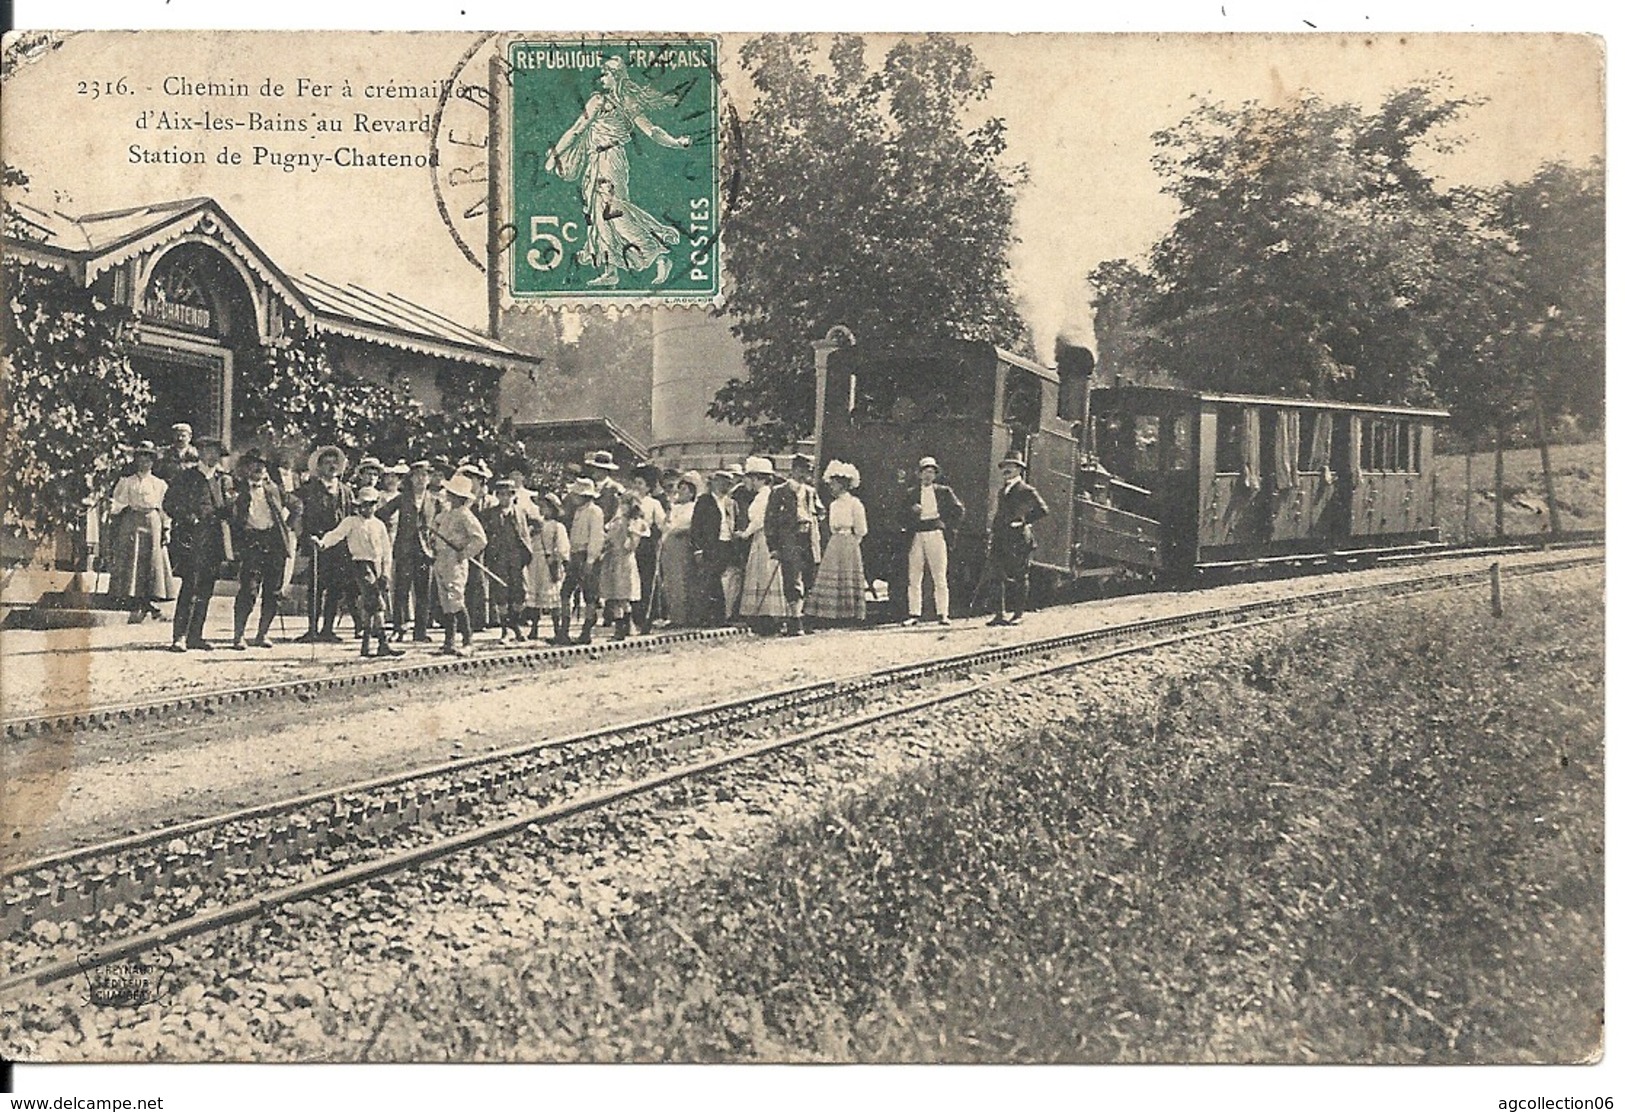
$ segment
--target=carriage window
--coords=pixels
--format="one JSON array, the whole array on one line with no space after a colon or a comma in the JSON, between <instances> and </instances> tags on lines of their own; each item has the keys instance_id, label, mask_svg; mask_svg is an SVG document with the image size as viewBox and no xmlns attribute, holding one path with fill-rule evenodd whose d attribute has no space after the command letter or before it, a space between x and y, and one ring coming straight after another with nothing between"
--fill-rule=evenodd
<instances>
[{"instance_id":1,"label":"carriage window","mask_svg":"<svg viewBox=\"0 0 1625 1112\"><path fill-rule=\"evenodd\" d=\"M987 391L990 381L970 368L948 360L901 359L868 365L855 372L851 381L849 407L858 423L878 421L908 423L923 420L963 419L982 415L983 421L990 404Z\"/></svg>"},{"instance_id":2,"label":"carriage window","mask_svg":"<svg viewBox=\"0 0 1625 1112\"><path fill-rule=\"evenodd\" d=\"M1314 458L1317 439L1319 435L1319 423L1330 415L1314 413L1308 426L1304 426L1300 418L1300 427L1297 448L1296 470L1301 473L1319 470Z\"/></svg>"},{"instance_id":3,"label":"carriage window","mask_svg":"<svg viewBox=\"0 0 1625 1112\"><path fill-rule=\"evenodd\" d=\"M1395 423L1395 470L1407 472L1411 471L1411 431L1409 422L1401 421Z\"/></svg>"},{"instance_id":4,"label":"carriage window","mask_svg":"<svg viewBox=\"0 0 1625 1112\"><path fill-rule=\"evenodd\" d=\"M1160 470L1161 460L1161 418L1156 415L1139 415L1134 418L1134 439L1133 470L1137 472L1154 472Z\"/></svg>"},{"instance_id":5,"label":"carriage window","mask_svg":"<svg viewBox=\"0 0 1625 1112\"><path fill-rule=\"evenodd\" d=\"M1007 425L1017 426L1028 431L1036 431L1039 426L1042 409L1040 380L1034 376L1012 369L1006 378L1003 419Z\"/></svg>"},{"instance_id":6,"label":"carriage window","mask_svg":"<svg viewBox=\"0 0 1625 1112\"><path fill-rule=\"evenodd\" d=\"M1187 412L1163 417L1163 433L1165 444L1165 470L1180 471L1188 470L1191 466L1192 439L1191 434L1191 416Z\"/></svg>"},{"instance_id":7,"label":"carriage window","mask_svg":"<svg viewBox=\"0 0 1625 1112\"><path fill-rule=\"evenodd\" d=\"M1360 469L1364 472L1369 472L1375 470L1374 461L1374 444L1376 437L1376 427L1378 422L1370 418L1365 418L1360 421Z\"/></svg>"},{"instance_id":8,"label":"carriage window","mask_svg":"<svg viewBox=\"0 0 1625 1112\"><path fill-rule=\"evenodd\" d=\"M1244 419L1242 406L1222 405L1217 407L1217 438L1215 448L1215 470L1219 473L1238 473L1242 470L1243 456Z\"/></svg>"}]
</instances>

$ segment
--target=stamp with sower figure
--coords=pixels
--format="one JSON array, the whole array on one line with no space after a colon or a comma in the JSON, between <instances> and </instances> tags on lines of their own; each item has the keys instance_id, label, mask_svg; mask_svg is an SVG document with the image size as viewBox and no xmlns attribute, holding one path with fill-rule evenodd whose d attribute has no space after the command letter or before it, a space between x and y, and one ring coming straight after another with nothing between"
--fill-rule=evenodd
<instances>
[{"instance_id":1,"label":"stamp with sower figure","mask_svg":"<svg viewBox=\"0 0 1625 1112\"><path fill-rule=\"evenodd\" d=\"M515 240L502 261L507 291L514 301L711 301L720 292L720 268L716 242L718 210L718 78L716 41L708 38L549 39L522 38L508 43L506 57L511 107L506 120L505 199Z\"/></svg>"}]
</instances>

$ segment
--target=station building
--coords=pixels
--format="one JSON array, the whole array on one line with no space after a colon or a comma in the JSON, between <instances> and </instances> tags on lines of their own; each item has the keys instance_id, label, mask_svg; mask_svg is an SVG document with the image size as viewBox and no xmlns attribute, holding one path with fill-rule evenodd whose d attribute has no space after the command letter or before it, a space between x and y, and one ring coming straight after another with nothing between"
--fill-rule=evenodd
<instances>
[{"instance_id":1,"label":"station building","mask_svg":"<svg viewBox=\"0 0 1625 1112\"><path fill-rule=\"evenodd\" d=\"M23 235L5 235L4 250L10 255L62 271L135 315L131 362L152 384L155 399L148 416L148 437L162 443L172 423L185 420L198 436L218 435L230 449L244 431L236 426L234 369L254 349L283 342L299 323L324 339L333 365L371 380L401 384L429 411L439 411L445 376L487 376L494 388L504 375L531 375L539 360L396 294L285 273L212 198L199 197L74 217L18 203L12 211L26 226Z\"/></svg>"}]
</instances>

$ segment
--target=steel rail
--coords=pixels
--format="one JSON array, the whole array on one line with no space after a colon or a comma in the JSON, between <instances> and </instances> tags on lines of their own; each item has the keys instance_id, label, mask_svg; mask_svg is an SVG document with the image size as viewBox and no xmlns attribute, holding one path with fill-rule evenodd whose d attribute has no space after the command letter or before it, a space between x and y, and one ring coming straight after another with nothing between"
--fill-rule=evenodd
<instances>
[{"instance_id":1,"label":"steel rail","mask_svg":"<svg viewBox=\"0 0 1625 1112\"><path fill-rule=\"evenodd\" d=\"M1321 593L1316 597L1329 603L1308 612L1281 606L1281 612L1248 617L1240 621L1186 630L974 682L894 706L827 723L491 823L338 870L145 931L69 959L50 962L0 980L0 998L7 998L169 944L263 915L276 907L312 898L459 853L534 827L549 825L669 786L824 738L929 710L980 693L1186 642L1426 593L1474 587L1485 573L1454 573L1387 585L1391 590L1379 591L1376 586ZM1595 557L1508 569L1508 574L1523 576L1551 573L1601 562ZM1192 624L1193 615L1151 619L1135 625L1140 631ZM1256 614L1261 603L1234 607L1232 613ZM941 661L959 661L982 655L971 653ZM1032 645L1046 644L1063 638L1050 638Z\"/></svg>"},{"instance_id":2,"label":"steel rail","mask_svg":"<svg viewBox=\"0 0 1625 1112\"><path fill-rule=\"evenodd\" d=\"M145 898L164 888L216 880L228 869L278 865L300 858L315 847L350 840L352 828L391 834L404 824L440 819L495 797L501 803L516 788L526 791L539 776L554 779L568 768L719 731L840 701L855 702L875 690L1109 639L1201 623L1217 625L1239 617L1373 595L1393 597L1407 591L1472 581L1484 572L1455 572L1392 583L1349 587L1107 626L921 661L834 680L819 681L554 739L545 739L471 758L462 758L195 820L15 864L8 869L11 885L0 904L0 938L44 917L56 921L84 916ZM284 827L228 835L221 831L293 814ZM581 751L568 759L535 760L571 748ZM1529 565L1533 571L1554 570L1575 561ZM104 864L94 871L84 866L99 860ZM127 860L109 865L105 860L122 856Z\"/></svg>"}]
</instances>

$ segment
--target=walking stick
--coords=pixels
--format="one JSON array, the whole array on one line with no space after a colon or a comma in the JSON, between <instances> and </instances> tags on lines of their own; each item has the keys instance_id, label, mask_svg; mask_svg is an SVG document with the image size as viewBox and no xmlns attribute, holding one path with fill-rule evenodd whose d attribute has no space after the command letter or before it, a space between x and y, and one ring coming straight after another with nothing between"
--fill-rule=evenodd
<instances>
[{"instance_id":1,"label":"walking stick","mask_svg":"<svg viewBox=\"0 0 1625 1112\"><path fill-rule=\"evenodd\" d=\"M310 580L308 625L307 632L309 639L311 655L311 662L315 663L316 655L315 645L317 636L318 606L321 600L319 577L319 559L320 547L316 537L313 534L310 538L311 544L311 575Z\"/></svg>"},{"instance_id":2,"label":"walking stick","mask_svg":"<svg viewBox=\"0 0 1625 1112\"><path fill-rule=\"evenodd\" d=\"M494 573L475 557L467 556L466 558L470 564L481 572L491 581L496 583L505 590L509 589L509 584L503 579ZM454 548L457 548L450 540L436 530L431 529L433 535Z\"/></svg>"}]
</instances>

